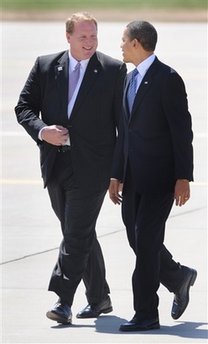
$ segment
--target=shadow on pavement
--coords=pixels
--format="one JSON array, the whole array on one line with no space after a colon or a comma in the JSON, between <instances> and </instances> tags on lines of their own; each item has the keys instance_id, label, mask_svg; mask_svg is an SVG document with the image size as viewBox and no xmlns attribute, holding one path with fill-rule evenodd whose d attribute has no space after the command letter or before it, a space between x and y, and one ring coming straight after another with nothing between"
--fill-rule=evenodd
<instances>
[{"instance_id":1,"label":"shadow on pavement","mask_svg":"<svg viewBox=\"0 0 208 344\"><path fill-rule=\"evenodd\" d=\"M163 326L162 324L160 330L144 331L143 330L142 334L149 334L168 335L186 338L207 339L208 337L208 330L198 328L208 324L203 322L181 322L177 321L174 326ZM97 332L105 333L126 334L137 334L142 333L137 331L133 332L125 333L119 331L119 327L121 323L126 322L126 320L119 317L113 316L102 316L95 320L95 326Z\"/></svg>"}]
</instances>

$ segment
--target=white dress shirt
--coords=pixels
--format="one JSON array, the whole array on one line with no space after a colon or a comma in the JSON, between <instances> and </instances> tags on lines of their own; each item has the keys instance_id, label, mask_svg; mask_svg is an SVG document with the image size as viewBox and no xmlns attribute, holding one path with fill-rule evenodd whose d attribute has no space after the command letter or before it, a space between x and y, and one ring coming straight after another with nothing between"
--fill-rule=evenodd
<instances>
[{"instance_id":1,"label":"white dress shirt","mask_svg":"<svg viewBox=\"0 0 208 344\"><path fill-rule=\"evenodd\" d=\"M136 91L137 91L142 81L142 80L146 73L149 68L154 61L155 59L155 55L153 54L151 55L143 61L136 67L138 71L138 73L136 77L137 82Z\"/></svg>"}]
</instances>

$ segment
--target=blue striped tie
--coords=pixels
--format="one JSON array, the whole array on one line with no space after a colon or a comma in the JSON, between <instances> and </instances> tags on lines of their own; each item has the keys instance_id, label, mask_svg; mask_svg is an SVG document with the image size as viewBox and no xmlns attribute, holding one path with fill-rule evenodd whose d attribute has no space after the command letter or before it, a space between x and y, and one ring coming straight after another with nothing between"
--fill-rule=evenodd
<instances>
[{"instance_id":1,"label":"blue striped tie","mask_svg":"<svg viewBox=\"0 0 208 344\"><path fill-rule=\"evenodd\" d=\"M136 93L137 80L136 77L138 73L138 71L136 67L133 71L132 76L130 80L130 81L127 93L127 97L129 109L130 114L131 113L135 97Z\"/></svg>"}]
</instances>

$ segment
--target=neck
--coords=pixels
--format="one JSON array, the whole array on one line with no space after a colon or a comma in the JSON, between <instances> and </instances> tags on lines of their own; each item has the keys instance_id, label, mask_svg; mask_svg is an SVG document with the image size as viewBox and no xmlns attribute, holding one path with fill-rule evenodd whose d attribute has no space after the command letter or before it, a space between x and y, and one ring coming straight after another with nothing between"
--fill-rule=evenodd
<instances>
[{"instance_id":1,"label":"neck","mask_svg":"<svg viewBox=\"0 0 208 344\"><path fill-rule=\"evenodd\" d=\"M137 66L145 60L152 55L153 55L153 52L147 52L145 51L135 62L135 64L134 62L135 66Z\"/></svg>"}]
</instances>

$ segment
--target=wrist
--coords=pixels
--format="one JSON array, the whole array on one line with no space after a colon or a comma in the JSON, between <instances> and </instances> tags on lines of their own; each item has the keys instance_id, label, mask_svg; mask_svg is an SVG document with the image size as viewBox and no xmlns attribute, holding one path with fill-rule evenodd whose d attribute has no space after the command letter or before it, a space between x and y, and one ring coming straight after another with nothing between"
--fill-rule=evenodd
<instances>
[{"instance_id":1,"label":"wrist","mask_svg":"<svg viewBox=\"0 0 208 344\"><path fill-rule=\"evenodd\" d=\"M42 141L43 141L43 137L42 136L43 132L46 127L45 125L43 128L41 128L38 134L38 139Z\"/></svg>"}]
</instances>

